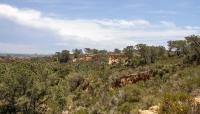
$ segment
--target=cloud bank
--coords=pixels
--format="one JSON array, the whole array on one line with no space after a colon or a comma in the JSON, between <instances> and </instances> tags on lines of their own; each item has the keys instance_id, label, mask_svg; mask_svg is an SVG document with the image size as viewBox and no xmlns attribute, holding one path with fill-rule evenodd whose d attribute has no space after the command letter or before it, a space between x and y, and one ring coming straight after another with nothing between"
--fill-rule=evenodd
<instances>
[{"instance_id":1,"label":"cloud bank","mask_svg":"<svg viewBox=\"0 0 200 114\"><path fill-rule=\"evenodd\" d=\"M185 36L193 34L200 34L200 27L184 26L177 26L175 23L166 21L161 21L157 23L151 23L150 21L141 19L135 20L111 19L60 19L53 17L49 17L39 11L31 9L20 9L10 5L0 4L0 17L2 17L23 26L30 27L37 29L42 29L47 30L51 33L56 34L58 42L55 42L55 45L59 46L63 46L67 45L73 48L77 47L80 48L88 47L95 48L99 48L112 49L116 47L121 48L127 45L132 45L136 44L138 39L144 40L154 40L179 39ZM147 41L143 43L148 43Z\"/></svg>"}]
</instances>

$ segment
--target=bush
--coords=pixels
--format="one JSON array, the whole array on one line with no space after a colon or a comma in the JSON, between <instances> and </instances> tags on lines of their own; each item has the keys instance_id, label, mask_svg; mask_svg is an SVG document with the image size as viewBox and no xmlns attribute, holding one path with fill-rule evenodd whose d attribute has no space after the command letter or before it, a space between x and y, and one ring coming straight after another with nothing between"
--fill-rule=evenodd
<instances>
[{"instance_id":1,"label":"bush","mask_svg":"<svg viewBox=\"0 0 200 114\"><path fill-rule=\"evenodd\" d=\"M160 113L163 114L189 114L191 111L191 104L190 106L191 101L192 101L190 96L186 93L180 92L176 93L169 93L165 94L161 103Z\"/></svg>"},{"instance_id":2,"label":"bush","mask_svg":"<svg viewBox=\"0 0 200 114\"><path fill-rule=\"evenodd\" d=\"M31 113L43 113L49 108L54 108L54 106L52 107L50 106L54 103L57 104L56 108L57 106L60 112L64 107L65 103L65 97L64 99L65 93L65 86L61 85L64 84L59 82L55 83L54 84L55 80L61 80L59 77L56 77L50 65L28 62L18 62L14 63L11 63L6 66L10 68L5 71L4 70L0 70L5 72L1 74L0 85L0 113L26 113L24 114ZM56 93L53 89L57 90ZM66 80L62 79L62 82ZM56 78L51 78L54 76ZM53 103L49 101L54 101ZM50 103L51 105L47 104Z\"/></svg>"}]
</instances>

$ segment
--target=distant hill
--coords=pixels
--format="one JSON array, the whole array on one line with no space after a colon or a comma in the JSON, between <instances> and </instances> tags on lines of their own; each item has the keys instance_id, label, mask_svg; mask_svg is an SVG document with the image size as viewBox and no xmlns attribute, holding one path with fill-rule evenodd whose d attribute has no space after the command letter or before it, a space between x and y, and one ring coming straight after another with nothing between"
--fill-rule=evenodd
<instances>
[{"instance_id":1,"label":"distant hill","mask_svg":"<svg viewBox=\"0 0 200 114\"><path fill-rule=\"evenodd\" d=\"M20 58L25 57L41 57L52 56L49 54L24 54L10 53L0 53L0 56L4 56L5 57L6 56L15 57L19 58L18 57Z\"/></svg>"}]
</instances>

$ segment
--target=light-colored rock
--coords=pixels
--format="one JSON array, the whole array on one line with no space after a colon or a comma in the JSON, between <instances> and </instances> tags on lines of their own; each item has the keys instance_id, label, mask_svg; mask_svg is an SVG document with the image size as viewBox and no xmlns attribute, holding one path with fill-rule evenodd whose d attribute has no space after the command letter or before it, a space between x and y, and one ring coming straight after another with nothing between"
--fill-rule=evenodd
<instances>
[{"instance_id":1,"label":"light-colored rock","mask_svg":"<svg viewBox=\"0 0 200 114\"><path fill-rule=\"evenodd\" d=\"M62 111L62 114L69 114L69 111L65 110L66 111Z\"/></svg>"},{"instance_id":2,"label":"light-colored rock","mask_svg":"<svg viewBox=\"0 0 200 114\"><path fill-rule=\"evenodd\" d=\"M77 58L75 58L71 61L73 62L77 62Z\"/></svg>"},{"instance_id":3,"label":"light-colored rock","mask_svg":"<svg viewBox=\"0 0 200 114\"><path fill-rule=\"evenodd\" d=\"M194 98L195 105L196 104L200 104L200 96L198 96Z\"/></svg>"},{"instance_id":4,"label":"light-colored rock","mask_svg":"<svg viewBox=\"0 0 200 114\"><path fill-rule=\"evenodd\" d=\"M192 109L192 114L194 113L195 114L199 114L199 112L200 106L199 108L200 104L200 96L195 96L197 97L193 98Z\"/></svg>"},{"instance_id":5,"label":"light-colored rock","mask_svg":"<svg viewBox=\"0 0 200 114\"><path fill-rule=\"evenodd\" d=\"M160 107L156 105L151 107L147 110L139 110L139 114L158 114L159 108Z\"/></svg>"},{"instance_id":6,"label":"light-colored rock","mask_svg":"<svg viewBox=\"0 0 200 114\"><path fill-rule=\"evenodd\" d=\"M150 110L139 110L139 114L159 114L154 112L153 112Z\"/></svg>"},{"instance_id":7,"label":"light-colored rock","mask_svg":"<svg viewBox=\"0 0 200 114\"><path fill-rule=\"evenodd\" d=\"M156 105L149 108L149 110L150 110L157 113L159 110L159 106Z\"/></svg>"}]
</instances>

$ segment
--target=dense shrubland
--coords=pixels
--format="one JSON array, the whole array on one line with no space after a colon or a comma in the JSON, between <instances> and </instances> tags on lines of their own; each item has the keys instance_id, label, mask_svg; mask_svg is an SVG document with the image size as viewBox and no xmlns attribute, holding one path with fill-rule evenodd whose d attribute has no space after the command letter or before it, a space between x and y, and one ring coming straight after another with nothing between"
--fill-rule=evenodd
<instances>
[{"instance_id":1,"label":"dense shrubland","mask_svg":"<svg viewBox=\"0 0 200 114\"><path fill-rule=\"evenodd\" d=\"M122 50L115 49L113 53L121 54L125 54L128 59L126 64L121 62L112 65L108 65L107 56L108 51L86 48L84 53L98 55L98 59L93 61L82 61L72 62L72 58L78 58L83 55L83 51L80 49L74 49L72 55L66 50L61 52L57 52L54 56L34 58L27 60L2 60L0 66L0 113L9 113L38 114L42 113L59 114L64 111L73 114L137 114L139 109L148 109L150 106L157 105L161 106L159 112L162 114L199 114L200 108L193 108L193 97L200 95L200 37L193 35L186 37L186 40L170 41L168 42L169 50L167 50L161 46L150 46L143 44L139 44L135 46L128 46ZM118 88L113 88L113 83L116 78L136 73L144 72L146 71L151 71L152 75L149 80L143 81L139 81L133 84L128 84Z\"/></svg>"}]
</instances>

